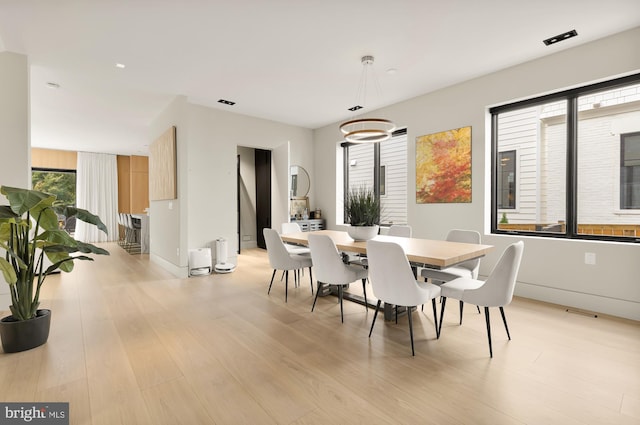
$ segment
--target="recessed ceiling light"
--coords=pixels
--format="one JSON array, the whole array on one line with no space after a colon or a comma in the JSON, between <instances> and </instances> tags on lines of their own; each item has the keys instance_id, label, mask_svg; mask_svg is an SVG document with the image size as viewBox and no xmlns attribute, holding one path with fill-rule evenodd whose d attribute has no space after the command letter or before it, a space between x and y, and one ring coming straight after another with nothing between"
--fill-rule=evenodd
<instances>
[{"instance_id":1,"label":"recessed ceiling light","mask_svg":"<svg viewBox=\"0 0 640 425\"><path fill-rule=\"evenodd\" d=\"M578 35L575 29L574 30L568 31L562 34L556 35L558 36L551 37L543 41L546 46L574 37Z\"/></svg>"},{"instance_id":2,"label":"recessed ceiling light","mask_svg":"<svg viewBox=\"0 0 640 425\"><path fill-rule=\"evenodd\" d=\"M121 63L117 63L115 66L118 68L123 69L125 68L125 65Z\"/></svg>"},{"instance_id":3,"label":"recessed ceiling light","mask_svg":"<svg viewBox=\"0 0 640 425\"><path fill-rule=\"evenodd\" d=\"M393 75L397 73L397 69L395 68L390 68L386 70L386 73L390 75Z\"/></svg>"},{"instance_id":4,"label":"recessed ceiling light","mask_svg":"<svg viewBox=\"0 0 640 425\"><path fill-rule=\"evenodd\" d=\"M235 105L235 102L223 99L220 99L219 98L218 103L220 103L231 106Z\"/></svg>"},{"instance_id":5,"label":"recessed ceiling light","mask_svg":"<svg viewBox=\"0 0 640 425\"><path fill-rule=\"evenodd\" d=\"M46 84L48 88L56 89L60 88L60 85L58 83L52 82L47 82Z\"/></svg>"}]
</instances>

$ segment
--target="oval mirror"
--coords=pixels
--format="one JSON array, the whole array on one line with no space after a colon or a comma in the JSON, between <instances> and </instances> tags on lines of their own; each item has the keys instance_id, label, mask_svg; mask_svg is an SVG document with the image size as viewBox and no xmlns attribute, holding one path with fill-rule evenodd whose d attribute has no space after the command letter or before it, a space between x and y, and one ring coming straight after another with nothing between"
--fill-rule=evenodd
<instances>
[{"instance_id":1,"label":"oval mirror","mask_svg":"<svg viewBox=\"0 0 640 425\"><path fill-rule=\"evenodd\" d=\"M310 180L309 176L307 172L303 167L296 165L292 165L290 168L291 198L296 197L307 197L310 187Z\"/></svg>"}]
</instances>

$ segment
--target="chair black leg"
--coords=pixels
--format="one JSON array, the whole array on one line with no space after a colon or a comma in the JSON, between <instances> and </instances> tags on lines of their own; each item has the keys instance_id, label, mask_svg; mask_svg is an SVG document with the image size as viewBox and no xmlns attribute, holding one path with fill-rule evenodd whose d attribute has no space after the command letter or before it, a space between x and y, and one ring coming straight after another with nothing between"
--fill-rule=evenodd
<instances>
[{"instance_id":1,"label":"chair black leg","mask_svg":"<svg viewBox=\"0 0 640 425\"><path fill-rule=\"evenodd\" d=\"M482 314L481 313L479 306L475 306L477 307L478 314Z\"/></svg>"},{"instance_id":2,"label":"chair black leg","mask_svg":"<svg viewBox=\"0 0 640 425\"><path fill-rule=\"evenodd\" d=\"M288 302L288 279L289 271L287 270L285 274L285 302ZM295 274L295 271L294 272Z\"/></svg>"},{"instance_id":3,"label":"chair black leg","mask_svg":"<svg viewBox=\"0 0 640 425\"><path fill-rule=\"evenodd\" d=\"M313 303L311 312L313 312L315 307L318 296L321 291L322 286L322 282L317 281L317 284L318 286L316 290L316 294L314 298L314 302Z\"/></svg>"},{"instance_id":4,"label":"chair black leg","mask_svg":"<svg viewBox=\"0 0 640 425\"><path fill-rule=\"evenodd\" d=\"M441 297L441 312L439 326L437 334L438 334L438 338L441 333L441 329L444 316L444 314L446 303L447 298L445 297Z\"/></svg>"},{"instance_id":5,"label":"chair black leg","mask_svg":"<svg viewBox=\"0 0 640 425\"><path fill-rule=\"evenodd\" d=\"M311 290L312 295L314 294L313 287L312 270L310 266L309 268L309 274Z\"/></svg>"},{"instance_id":6,"label":"chair black leg","mask_svg":"<svg viewBox=\"0 0 640 425\"><path fill-rule=\"evenodd\" d=\"M439 331L438 320L436 310L436 302L434 297L432 300L432 306L433 310L435 327L437 339L439 339Z\"/></svg>"},{"instance_id":7,"label":"chair black leg","mask_svg":"<svg viewBox=\"0 0 640 425\"><path fill-rule=\"evenodd\" d=\"M374 316L370 330L369 335L370 338L371 336L378 312L379 309L381 304L381 300L378 300L374 314Z\"/></svg>"},{"instance_id":8,"label":"chair black leg","mask_svg":"<svg viewBox=\"0 0 640 425\"><path fill-rule=\"evenodd\" d=\"M366 309L368 312L368 306L366 290L366 279L362 279L363 287L363 292L365 304Z\"/></svg>"},{"instance_id":9,"label":"chair black leg","mask_svg":"<svg viewBox=\"0 0 640 425\"><path fill-rule=\"evenodd\" d=\"M485 314L487 330L489 346L490 354L491 359L492 357L492 345L491 332L490 323L489 308L485 306L484 311L485 309Z\"/></svg>"},{"instance_id":10,"label":"chair black leg","mask_svg":"<svg viewBox=\"0 0 640 425\"><path fill-rule=\"evenodd\" d=\"M398 324L398 306L396 305L394 306L395 312L395 323Z\"/></svg>"},{"instance_id":11,"label":"chair black leg","mask_svg":"<svg viewBox=\"0 0 640 425\"><path fill-rule=\"evenodd\" d=\"M499 307L503 321L507 334L509 340L511 340L509 331L505 315L503 307L501 307L503 306Z\"/></svg>"},{"instance_id":12,"label":"chair black leg","mask_svg":"<svg viewBox=\"0 0 640 425\"><path fill-rule=\"evenodd\" d=\"M270 291L273 283L274 277L276 273L276 270L274 269L271 280L268 291L268 294L270 294Z\"/></svg>"},{"instance_id":13,"label":"chair black leg","mask_svg":"<svg viewBox=\"0 0 640 425\"><path fill-rule=\"evenodd\" d=\"M341 316L341 320L342 324L344 322L343 317L343 285L338 285L339 295L339 299Z\"/></svg>"},{"instance_id":14,"label":"chair black leg","mask_svg":"<svg viewBox=\"0 0 640 425\"><path fill-rule=\"evenodd\" d=\"M460 320L459 324L462 325L463 312L463 308L464 304L463 301L459 301L460 311Z\"/></svg>"},{"instance_id":15,"label":"chair black leg","mask_svg":"<svg viewBox=\"0 0 640 425\"><path fill-rule=\"evenodd\" d=\"M412 322L412 311L411 307L406 307L407 309L408 319L409 323L410 335L412 354L412 356L415 356L414 347L413 329Z\"/></svg>"}]
</instances>

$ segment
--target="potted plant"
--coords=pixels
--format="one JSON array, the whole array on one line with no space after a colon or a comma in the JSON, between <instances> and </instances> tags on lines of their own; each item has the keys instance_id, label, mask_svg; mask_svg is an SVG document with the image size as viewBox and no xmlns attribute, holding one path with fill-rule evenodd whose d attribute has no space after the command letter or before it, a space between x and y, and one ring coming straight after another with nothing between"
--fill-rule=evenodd
<instances>
[{"instance_id":1,"label":"potted plant","mask_svg":"<svg viewBox=\"0 0 640 425\"><path fill-rule=\"evenodd\" d=\"M380 216L380 203L373 190L364 186L354 188L348 193L346 208L347 221L350 225L348 232L351 237L355 240L366 240L371 239L377 235L379 230Z\"/></svg>"},{"instance_id":2,"label":"potted plant","mask_svg":"<svg viewBox=\"0 0 640 425\"><path fill-rule=\"evenodd\" d=\"M58 214L67 218L74 217L79 220L95 225L106 234L107 228L98 217L83 209L73 207L54 205L56 196L32 190L2 186L0 192L9 201L9 205L0 205L0 246L5 252L4 258L0 257L0 269L10 289L11 299L11 315L0 319L0 337L5 352L14 352L27 350L44 344L48 338L51 314L50 310L38 309L41 288L47 276L59 269L69 273L73 268L75 260L94 260L84 254L100 254L109 255L108 251L90 244L77 241L59 226ZM52 264L45 267L45 255Z\"/></svg>"}]
</instances>

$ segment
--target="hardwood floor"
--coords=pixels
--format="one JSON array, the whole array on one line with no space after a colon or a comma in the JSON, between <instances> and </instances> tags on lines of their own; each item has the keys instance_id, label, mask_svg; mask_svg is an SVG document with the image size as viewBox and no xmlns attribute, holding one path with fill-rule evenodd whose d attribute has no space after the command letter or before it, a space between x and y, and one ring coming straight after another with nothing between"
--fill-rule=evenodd
<instances>
[{"instance_id":1,"label":"hardwood floor","mask_svg":"<svg viewBox=\"0 0 640 425\"><path fill-rule=\"evenodd\" d=\"M266 295L271 272L263 250L246 250L239 258L237 270L230 274L177 279L149 261L146 255L130 255L114 244L105 244L113 255L77 264L74 273L50 276L44 288L42 307L53 309L51 336L45 345L23 353L0 354L0 401L69 401L72 424L467 424L640 424L640 323L603 316L593 317L566 312L564 307L518 298L505 310L513 340L508 341L498 311L492 313L494 359L489 358L484 317L471 308L465 309L464 325L458 326L458 303L451 302L445 315L441 338L436 341L430 308L414 313L416 356L411 356L406 316L397 324L379 319L371 339L366 336L374 313L360 305L345 301L345 322L341 325L339 306L335 297L319 298L314 314L310 312L312 300L307 274L297 289L290 283L288 303L284 303L284 283L275 281L270 295Z\"/></svg>"}]
</instances>

